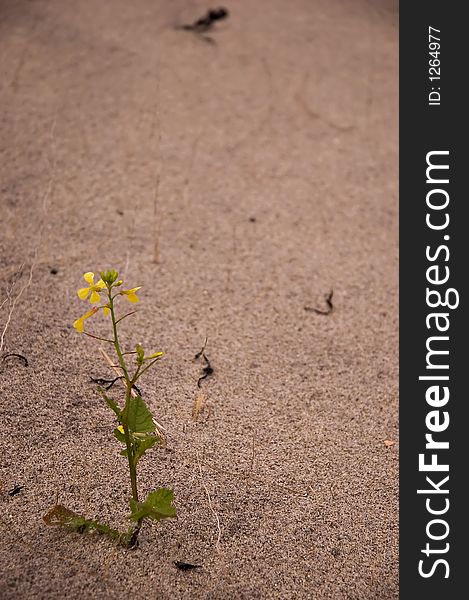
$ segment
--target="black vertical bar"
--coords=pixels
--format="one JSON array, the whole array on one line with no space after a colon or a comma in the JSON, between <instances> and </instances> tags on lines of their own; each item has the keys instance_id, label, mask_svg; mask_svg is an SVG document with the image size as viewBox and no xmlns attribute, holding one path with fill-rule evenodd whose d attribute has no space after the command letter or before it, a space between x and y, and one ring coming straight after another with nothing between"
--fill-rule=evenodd
<instances>
[{"instance_id":1,"label":"black vertical bar","mask_svg":"<svg viewBox=\"0 0 469 600\"><path fill-rule=\"evenodd\" d=\"M465 339L468 328L464 325L469 271L467 267L469 233L467 211L469 196L466 185L469 131L464 89L469 74L466 44L468 24L464 17L465 3L428 0L424 2L402 2L400 8L400 428L401 472L400 481L400 598L409 598L461 598L469 594L466 589L469 532L466 508L468 501L465 490L469 471L466 461L469 456L469 399L464 380L468 355ZM432 459L439 470L448 464L448 470L429 471ZM431 446L437 442L449 443L449 448ZM429 350L450 351L446 354L429 354ZM431 168L427 175L428 161L443 168ZM453 308L442 306L446 299ZM423 455L423 465L419 466L419 455ZM445 402L445 386L450 398Z\"/></svg>"}]
</instances>

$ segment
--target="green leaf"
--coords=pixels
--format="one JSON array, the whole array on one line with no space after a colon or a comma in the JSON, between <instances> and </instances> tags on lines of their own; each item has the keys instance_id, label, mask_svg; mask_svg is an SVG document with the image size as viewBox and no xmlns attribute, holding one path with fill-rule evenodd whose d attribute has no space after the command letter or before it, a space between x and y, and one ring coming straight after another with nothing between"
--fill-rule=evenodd
<instances>
[{"instance_id":1,"label":"green leaf","mask_svg":"<svg viewBox=\"0 0 469 600\"><path fill-rule=\"evenodd\" d=\"M150 435L144 434L146 436L142 438L136 438L131 435L133 460L135 467L141 458L145 453L149 449L155 445L160 439L160 438L154 435ZM120 438L121 432L115 429L115 435L118 440L125 442L125 435L123 440ZM126 457L128 453L127 449L123 449L120 453L121 455Z\"/></svg>"},{"instance_id":2,"label":"green leaf","mask_svg":"<svg viewBox=\"0 0 469 600\"><path fill-rule=\"evenodd\" d=\"M123 545L127 545L130 532L124 534L104 524L97 521L87 519L75 513L62 505L55 505L47 514L42 517L47 525L61 525L79 533L84 533L90 531L95 531L109 536L120 541Z\"/></svg>"},{"instance_id":3,"label":"green leaf","mask_svg":"<svg viewBox=\"0 0 469 600\"><path fill-rule=\"evenodd\" d=\"M134 450L134 462L135 466L136 466L141 457L145 454L146 450L147 450L154 446L159 440L158 436L151 435L143 439L135 441Z\"/></svg>"},{"instance_id":4,"label":"green leaf","mask_svg":"<svg viewBox=\"0 0 469 600\"><path fill-rule=\"evenodd\" d=\"M160 438L152 434L143 434L139 433L135 434L130 433L130 437L132 450L133 460L134 465L136 466L141 458L147 450L154 446L160 439ZM126 444L125 436L117 427L114 431L114 435L119 442ZM126 457L128 455L127 448L120 451L121 455Z\"/></svg>"},{"instance_id":5,"label":"green leaf","mask_svg":"<svg viewBox=\"0 0 469 600\"><path fill-rule=\"evenodd\" d=\"M118 441L124 444L126 444L126 441L124 433L123 433L117 428L113 430L114 435Z\"/></svg>"},{"instance_id":6,"label":"green leaf","mask_svg":"<svg viewBox=\"0 0 469 600\"><path fill-rule=\"evenodd\" d=\"M172 518L176 517L176 510L172 503L174 497L174 493L172 490L165 488L161 488L150 493L145 502L137 502L133 499L130 499L131 514L128 518L134 521L139 521L145 518L148 518L159 521L165 518Z\"/></svg>"},{"instance_id":7,"label":"green leaf","mask_svg":"<svg viewBox=\"0 0 469 600\"><path fill-rule=\"evenodd\" d=\"M116 402L107 396L103 389L104 388L98 387L99 392L105 400L109 407L111 408L118 418L120 421L122 414L122 412Z\"/></svg>"},{"instance_id":8,"label":"green leaf","mask_svg":"<svg viewBox=\"0 0 469 600\"><path fill-rule=\"evenodd\" d=\"M143 400L139 395L130 399L128 413L124 418L130 433L149 433L154 431L155 427L151 413Z\"/></svg>"}]
</instances>

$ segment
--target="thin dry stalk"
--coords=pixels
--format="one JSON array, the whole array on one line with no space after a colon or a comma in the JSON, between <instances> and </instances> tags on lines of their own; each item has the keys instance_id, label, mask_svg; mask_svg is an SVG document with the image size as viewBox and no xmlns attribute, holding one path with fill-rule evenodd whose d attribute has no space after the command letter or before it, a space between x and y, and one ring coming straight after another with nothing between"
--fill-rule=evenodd
<instances>
[{"instance_id":1,"label":"thin dry stalk","mask_svg":"<svg viewBox=\"0 0 469 600\"><path fill-rule=\"evenodd\" d=\"M51 195L55 183L56 167L55 134L56 118L54 118L51 128L51 140L53 160L51 162L48 158L50 173L47 187L42 199L42 215L41 224L39 230L39 238L33 253L33 258L31 263L26 281L17 294L13 299L13 289L16 282L14 282L7 291L7 296L1 303L0 310L8 303L8 311L7 316L0 338L0 354L3 350L5 342L5 337L9 327L16 307L22 295L30 286L32 282L33 274L35 268L37 264L39 250L42 240L42 236L44 224L44 218L47 212L48 201ZM19 278L22 274L24 262L20 267L16 274Z\"/></svg>"},{"instance_id":2,"label":"thin dry stalk","mask_svg":"<svg viewBox=\"0 0 469 600\"><path fill-rule=\"evenodd\" d=\"M162 220L163 214L160 215L159 200L160 174L158 171L155 176L154 190L153 207L154 233L154 249L153 262L157 264L160 262L160 237Z\"/></svg>"},{"instance_id":3,"label":"thin dry stalk","mask_svg":"<svg viewBox=\"0 0 469 600\"><path fill-rule=\"evenodd\" d=\"M202 481L202 485L205 491L207 498L209 508L213 515L216 521L217 527L217 533L218 531L217 539L215 547L218 552L220 547L221 533L221 529L219 517L216 511L214 510L210 493L203 479L201 464L199 457L198 451L196 451L196 455L199 471L200 476Z\"/></svg>"},{"instance_id":4,"label":"thin dry stalk","mask_svg":"<svg viewBox=\"0 0 469 600\"><path fill-rule=\"evenodd\" d=\"M200 131L195 138L192 144L189 163L188 166L183 186L182 197L182 205L185 209L188 203L189 192L189 188L191 180L196 157L199 143L202 133Z\"/></svg>"},{"instance_id":5,"label":"thin dry stalk","mask_svg":"<svg viewBox=\"0 0 469 600\"><path fill-rule=\"evenodd\" d=\"M160 262L160 235L163 216L159 201L159 197L161 173L164 169L162 155L162 143L161 122L159 108L160 91L159 78L161 70L158 56L158 66L156 70L157 73L155 81L155 87L156 101L154 109L150 138L152 140L155 136L155 129L157 134L158 159L154 174L153 201L153 221L154 247L153 262L157 264Z\"/></svg>"},{"instance_id":6,"label":"thin dry stalk","mask_svg":"<svg viewBox=\"0 0 469 600\"><path fill-rule=\"evenodd\" d=\"M198 421L200 414L204 411L206 403L206 397L204 393L200 391L200 392L197 393L192 410L192 418L194 421Z\"/></svg>"},{"instance_id":7,"label":"thin dry stalk","mask_svg":"<svg viewBox=\"0 0 469 600\"><path fill-rule=\"evenodd\" d=\"M14 311L18 302L25 291L31 285L34 269L36 265L38 248L36 247L33 261L30 266L28 277L25 284L20 289L17 295L13 299L13 294L14 282L7 291L7 298L2 302L1 309L7 302L9 307L6 321L0 336L0 355L3 350L5 341L6 334L11 322ZM21 275L24 265L22 264L17 274Z\"/></svg>"}]
</instances>

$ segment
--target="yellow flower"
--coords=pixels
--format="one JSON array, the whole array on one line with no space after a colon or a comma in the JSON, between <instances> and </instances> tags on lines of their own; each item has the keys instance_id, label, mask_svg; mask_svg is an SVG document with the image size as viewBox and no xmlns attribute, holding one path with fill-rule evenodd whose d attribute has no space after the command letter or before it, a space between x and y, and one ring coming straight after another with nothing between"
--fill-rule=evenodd
<instances>
[{"instance_id":1,"label":"yellow flower","mask_svg":"<svg viewBox=\"0 0 469 600\"><path fill-rule=\"evenodd\" d=\"M109 305L105 305L103 308L104 315L107 316L111 311Z\"/></svg>"},{"instance_id":2,"label":"yellow flower","mask_svg":"<svg viewBox=\"0 0 469 600\"><path fill-rule=\"evenodd\" d=\"M84 332L84 321L88 318L95 314L98 310L98 307L94 307L84 315L78 319L73 323L73 327L80 333Z\"/></svg>"},{"instance_id":3,"label":"yellow flower","mask_svg":"<svg viewBox=\"0 0 469 600\"><path fill-rule=\"evenodd\" d=\"M80 299L85 300L87 299L89 294L91 293L90 299L90 303L94 304L100 301L100 292L107 287L102 278L94 285L94 273L90 272L86 272L83 276L85 280L89 285L89 287L82 288L77 291L77 293Z\"/></svg>"},{"instance_id":4,"label":"yellow flower","mask_svg":"<svg viewBox=\"0 0 469 600\"><path fill-rule=\"evenodd\" d=\"M141 290L141 285L140 287L136 287L129 290L123 290L119 293L122 295L126 295L128 300L132 303L136 303L139 302L139 298L137 297L136 293L140 288Z\"/></svg>"},{"instance_id":5,"label":"yellow flower","mask_svg":"<svg viewBox=\"0 0 469 600\"><path fill-rule=\"evenodd\" d=\"M125 433L124 430L123 426L121 425L120 425L116 428L123 434Z\"/></svg>"}]
</instances>

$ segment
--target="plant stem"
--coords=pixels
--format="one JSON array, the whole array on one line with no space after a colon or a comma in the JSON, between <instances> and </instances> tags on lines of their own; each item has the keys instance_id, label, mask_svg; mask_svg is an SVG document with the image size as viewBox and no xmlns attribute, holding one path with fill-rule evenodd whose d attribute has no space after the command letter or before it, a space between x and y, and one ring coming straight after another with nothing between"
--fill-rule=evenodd
<instances>
[{"instance_id":1,"label":"plant stem","mask_svg":"<svg viewBox=\"0 0 469 600\"><path fill-rule=\"evenodd\" d=\"M114 344L118 359L124 375L126 386L125 402L124 409L122 413L122 424L124 431L131 484L132 496L135 502L139 502L138 492L136 467L132 445L128 428L127 421L130 404L132 400L132 386L136 377L130 378L120 345L118 336L117 325L121 319L116 320L114 309L114 299L109 288L108 292L114 338ZM136 546L143 519L139 519L132 533L128 542L128 547Z\"/></svg>"},{"instance_id":2,"label":"plant stem","mask_svg":"<svg viewBox=\"0 0 469 600\"><path fill-rule=\"evenodd\" d=\"M114 310L113 299L109 291L109 306L111 313L113 332L114 337L113 341L120 365L123 371L126 381L127 385L130 381L130 380L125 361L123 354L120 347L118 336L117 327L117 323Z\"/></svg>"},{"instance_id":3,"label":"plant stem","mask_svg":"<svg viewBox=\"0 0 469 600\"><path fill-rule=\"evenodd\" d=\"M141 527L143 519L140 519L137 523L128 542L128 547L130 548L134 547L137 543L137 539L140 532Z\"/></svg>"},{"instance_id":4,"label":"plant stem","mask_svg":"<svg viewBox=\"0 0 469 600\"><path fill-rule=\"evenodd\" d=\"M125 403L123 413L123 420L122 425L124 430L131 483L132 493L133 499L137 502L139 501L138 494L136 469L134 459L133 450L127 425L127 418L131 397L132 383L128 373L126 364L120 346L114 309L113 298L109 290L109 306L111 313L112 324L114 337L114 344L120 365L123 371L126 385Z\"/></svg>"},{"instance_id":5,"label":"plant stem","mask_svg":"<svg viewBox=\"0 0 469 600\"><path fill-rule=\"evenodd\" d=\"M89 337L91 337L98 340L103 341L110 343L114 343L114 341L109 339L98 336L85 331L83 333Z\"/></svg>"},{"instance_id":6,"label":"plant stem","mask_svg":"<svg viewBox=\"0 0 469 600\"><path fill-rule=\"evenodd\" d=\"M139 501L138 495L137 480L136 468L134 458L133 450L127 425L126 420L126 416L128 413L128 406L131 400L131 396L130 394L131 388L129 384L126 390L126 394L125 407L123 413L123 426L126 443L129 468L132 492L133 499L137 502Z\"/></svg>"},{"instance_id":7,"label":"plant stem","mask_svg":"<svg viewBox=\"0 0 469 600\"><path fill-rule=\"evenodd\" d=\"M139 369L135 375L132 381L134 383L140 378L143 373L156 363L162 357L158 357L148 364L141 370Z\"/></svg>"}]
</instances>

